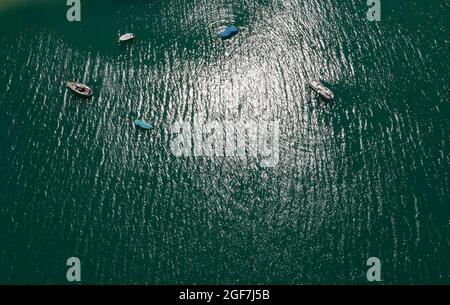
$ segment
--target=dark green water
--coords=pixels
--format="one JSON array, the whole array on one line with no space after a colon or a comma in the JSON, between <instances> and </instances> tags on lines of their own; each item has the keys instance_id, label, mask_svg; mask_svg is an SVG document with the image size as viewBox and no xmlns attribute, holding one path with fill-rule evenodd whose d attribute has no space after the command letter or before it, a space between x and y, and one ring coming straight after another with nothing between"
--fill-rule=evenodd
<instances>
[{"instance_id":1,"label":"dark green water","mask_svg":"<svg viewBox=\"0 0 450 305\"><path fill-rule=\"evenodd\" d=\"M447 1L382 1L382 20L376 24L366 20L366 1L269 0L225 1L203 0L127 1L82 1L82 22L67 23L65 1L3 8L0 12L0 230L0 283L66 283L66 259L74 255L82 259L82 283L209 284L251 284L366 283L366 260L373 256L381 258L383 283L450 283L449 112L449 5ZM266 116L280 121L280 160L275 168L262 168L256 160L235 158L175 157L170 150L170 125L180 118L190 122L198 112L213 118ZM88 83L95 90L92 100L82 100L66 90L64 66L80 81ZM334 91L336 98L331 105L314 98L307 86L309 79L319 78ZM140 132L124 122L124 115L134 110L157 127L149 133ZM229 23L238 25L242 33L223 45L217 43L217 34ZM132 44L118 45L118 34L132 31L139 37Z\"/></svg>"}]
</instances>

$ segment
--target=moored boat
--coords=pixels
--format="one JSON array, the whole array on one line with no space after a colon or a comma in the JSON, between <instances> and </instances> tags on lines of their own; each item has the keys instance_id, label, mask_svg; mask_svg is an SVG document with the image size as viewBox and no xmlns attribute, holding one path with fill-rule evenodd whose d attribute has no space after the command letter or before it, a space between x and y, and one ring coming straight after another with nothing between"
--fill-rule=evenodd
<instances>
[{"instance_id":1,"label":"moored boat","mask_svg":"<svg viewBox=\"0 0 450 305\"><path fill-rule=\"evenodd\" d=\"M310 87L320 96L326 101L329 102L333 100L334 96L333 92L329 89L327 88L318 81L316 80L314 80L309 83Z\"/></svg>"},{"instance_id":2,"label":"moored boat","mask_svg":"<svg viewBox=\"0 0 450 305\"><path fill-rule=\"evenodd\" d=\"M133 122L135 126L143 129L148 130L152 129L153 127L152 125L144 121L145 120L138 119Z\"/></svg>"},{"instance_id":3,"label":"moored boat","mask_svg":"<svg viewBox=\"0 0 450 305\"><path fill-rule=\"evenodd\" d=\"M132 33L128 33L126 34L125 34L119 37L119 42L123 42L128 41L135 39L135 35Z\"/></svg>"},{"instance_id":4,"label":"moored boat","mask_svg":"<svg viewBox=\"0 0 450 305\"><path fill-rule=\"evenodd\" d=\"M222 32L220 33L220 37L223 41L224 40L231 38L236 35L239 31L236 26L230 26Z\"/></svg>"},{"instance_id":5,"label":"moored boat","mask_svg":"<svg viewBox=\"0 0 450 305\"><path fill-rule=\"evenodd\" d=\"M80 96L86 97L90 97L93 95L93 91L91 88L84 84L73 82L67 82L67 87L72 91Z\"/></svg>"}]
</instances>

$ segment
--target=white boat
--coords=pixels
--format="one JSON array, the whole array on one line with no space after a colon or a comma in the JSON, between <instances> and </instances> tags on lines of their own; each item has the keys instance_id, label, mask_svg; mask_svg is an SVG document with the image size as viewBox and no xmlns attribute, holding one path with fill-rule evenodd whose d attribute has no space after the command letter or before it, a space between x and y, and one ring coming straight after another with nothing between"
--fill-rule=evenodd
<instances>
[{"instance_id":1,"label":"white boat","mask_svg":"<svg viewBox=\"0 0 450 305\"><path fill-rule=\"evenodd\" d=\"M84 97L90 97L93 95L93 91L91 88L84 84L73 82L68 82L66 83L68 88L77 94Z\"/></svg>"},{"instance_id":2,"label":"white boat","mask_svg":"<svg viewBox=\"0 0 450 305\"><path fill-rule=\"evenodd\" d=\"M119 41L122 42L129 41L135 39L135 35L132 33L128 33L126 34L125 34L119 37Z\"/></svg>"},{"instance_id":3,"label":"white boat","mask_svg":"<svg viewBox=\"0 0 450 305\"><path fill-rule=\"evenodd\" d=\"M310 87L320 96L326 101L329 102L333 100L334 96L333 92L329 89L322 85L319 81L315 80L314 80L309 83Z\"/></svg>"}]
</instances>

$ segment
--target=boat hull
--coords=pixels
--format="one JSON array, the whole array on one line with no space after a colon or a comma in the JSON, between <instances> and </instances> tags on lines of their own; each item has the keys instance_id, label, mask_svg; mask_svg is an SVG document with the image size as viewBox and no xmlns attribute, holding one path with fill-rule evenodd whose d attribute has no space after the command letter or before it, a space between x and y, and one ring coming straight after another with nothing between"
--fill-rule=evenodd
<instances>
[{"instance_id":1,"label":"boat hull","mask_svg":"<svg viewBox=\"0 0 450 305\"><path fill-rule=\"evenodd\" d=\"M73 92L79 96L84 97L91 97L93 94L93 90L89 87L83 84L74 82L67 82L66 84L69 89Z\"/></svg>"},{"instance_id":2,"label":"boat hull","mask_svg":"<svg viewBox=\"0 0 450 305\"><path fill-rule=\"evenodd\" d=\"M235 26L232 26L228 28L221 33L220 34L220 38L223 40L229 39L236 35L239 31L238 30Z\"/></svg>"},{"instance_id":3,"label":"boat hull","mask_svg":"<svg viewBox=\"0 0 450 305\"><path fill-rule=\"evenodd\" d=\"M131 33L126 33L128 34L125 34L121 36L120 35L119 42L123 42L130 41L135 39L135 35Z\"/></svg>"},{"instance_id":4,"label":"boat hull","mask_svg":"<svg viewBox=\"0 0 450 305\"><path fill-rule=\"evenodd\" d=\"M135 120L134 123L135 126L142 129L149 130L153 128L154 127L150 124L142 120Z\"/></svg>"},{"instance_id":5,"label":"boat hull","mask_svg":"<svg viewBox=\"0 0 450 305\"><path fill-rule=\"evenodd\" d=\"M309 85L313 91L317 93L322 99L328 102L331 102L334 98L334 94L327 88L317 81L311 81Z\"/></svg>"}]
</instances>

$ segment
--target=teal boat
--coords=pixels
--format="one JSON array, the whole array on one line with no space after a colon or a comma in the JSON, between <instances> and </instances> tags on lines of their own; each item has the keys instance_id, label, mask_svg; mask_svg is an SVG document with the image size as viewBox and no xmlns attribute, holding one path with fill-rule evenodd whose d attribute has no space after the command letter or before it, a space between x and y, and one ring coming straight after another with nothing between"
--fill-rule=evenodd
<instances>
[{"instance_id":1,"label":"teal boat","mask_svg":"<svg viewBox=\"0 0 450 305\"><path fill-rule=\"evenodd\" d=\"M153 127L152 125L142 120L135 120L134 123L135 126L143 129L148 130L152 129Z\"/></svg>"}]
</instances>

